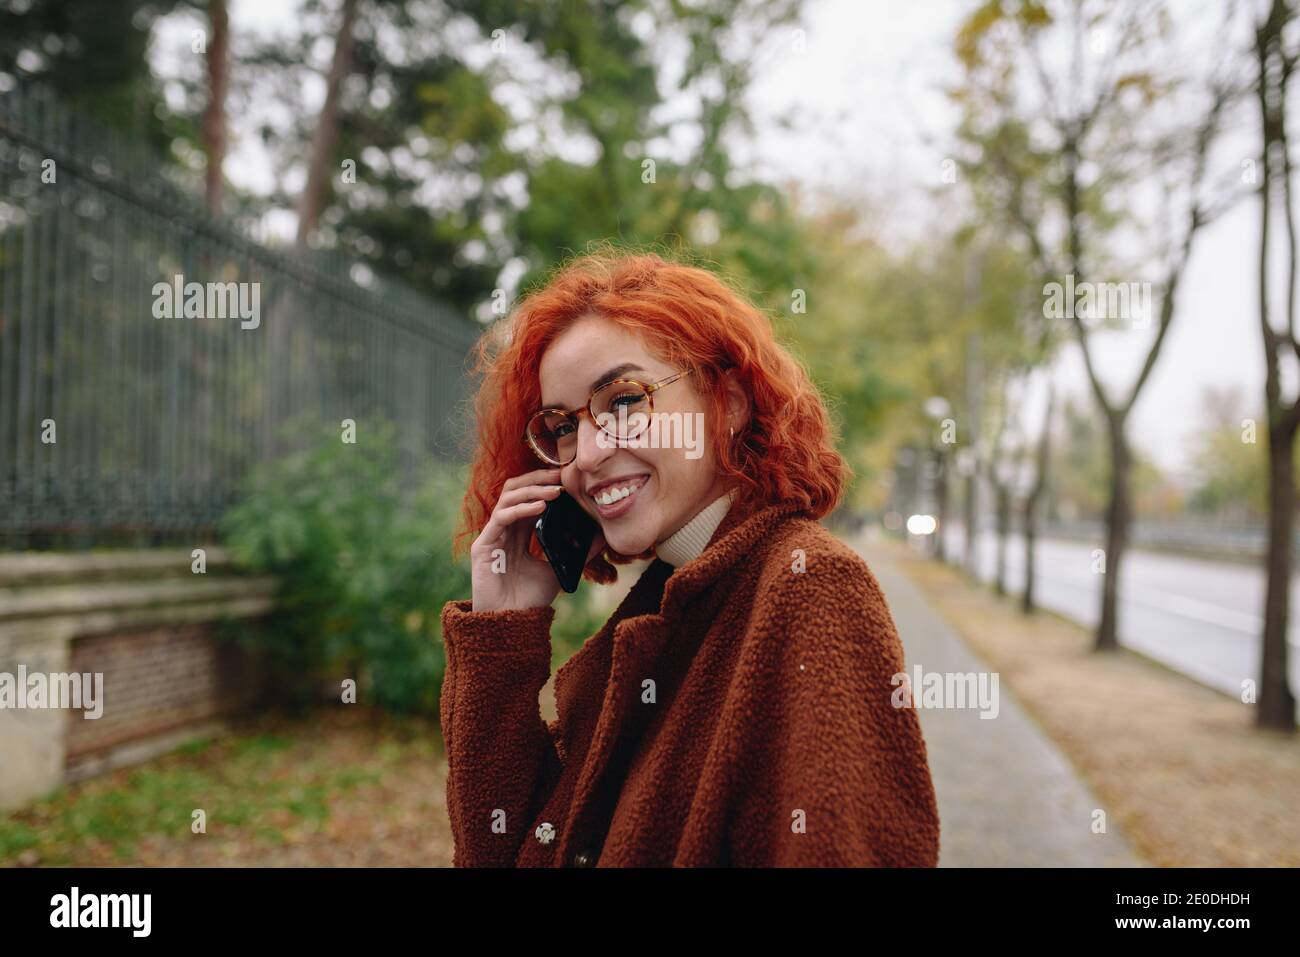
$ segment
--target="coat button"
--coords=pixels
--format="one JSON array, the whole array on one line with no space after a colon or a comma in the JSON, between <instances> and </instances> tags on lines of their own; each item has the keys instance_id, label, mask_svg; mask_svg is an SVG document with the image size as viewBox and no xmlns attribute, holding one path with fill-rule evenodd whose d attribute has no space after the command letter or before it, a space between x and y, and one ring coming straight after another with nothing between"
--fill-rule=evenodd
<instances>
[{"instance_id":1,"label":"coat button","mask_svg":"<svg viewBox=\"0 0 1300 957\"><path fill-rule=\"evenodd\" d=\"M543 844L549 844L554 838L556 833L553 825L548 822L544 822L537 827L535 834L536 838Z\"/></svg>"},{"instance_id":2,"label":"coat button","mask_svg":"<svg viewBox=\"0 0 1300 957\"><path fill-rule=\"evenodd\" d=\"M582 868L591 867L592 865L592 859L590 855L584 852L580 852L574 856L574 866Z\"/></svg>"}]
</instances>

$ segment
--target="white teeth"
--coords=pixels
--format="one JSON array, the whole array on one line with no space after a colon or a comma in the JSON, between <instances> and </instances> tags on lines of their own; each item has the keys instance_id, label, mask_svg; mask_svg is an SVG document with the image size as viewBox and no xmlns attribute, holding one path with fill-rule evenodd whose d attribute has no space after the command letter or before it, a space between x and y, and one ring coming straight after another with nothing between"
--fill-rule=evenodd
<instances>
[{"instance_id":1,"label":"white teeth","mask_svg":"<svg viewBox=\"0 0 1300 957\"><path fill-rule=\"evenodd\" d=\"M643 480L639 480L634 484L603 489L592 496L601 506L608 506L627 497L643 484Z\"/></svg>"}]
</instances>

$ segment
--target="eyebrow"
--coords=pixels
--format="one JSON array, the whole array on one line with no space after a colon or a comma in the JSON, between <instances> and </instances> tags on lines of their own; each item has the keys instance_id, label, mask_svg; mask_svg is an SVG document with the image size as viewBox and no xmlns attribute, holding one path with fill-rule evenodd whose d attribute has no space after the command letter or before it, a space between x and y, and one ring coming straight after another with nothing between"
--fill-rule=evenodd
<instances>
[{"instance_id":1,"label":"eyebrow","mask_svg":"<svg viewBox=\"0 0 1300 957\"><path fill-rule=\"evenodd\" d=\"M614 366L595 378L589 386L589 391L593 391L601 385L629 372L635 371L642 372L647 371L634 362L625 362ZM558 403L551 403L543 401L542 407L549 409L563 407Z\"/></svg>"}]
</instances>

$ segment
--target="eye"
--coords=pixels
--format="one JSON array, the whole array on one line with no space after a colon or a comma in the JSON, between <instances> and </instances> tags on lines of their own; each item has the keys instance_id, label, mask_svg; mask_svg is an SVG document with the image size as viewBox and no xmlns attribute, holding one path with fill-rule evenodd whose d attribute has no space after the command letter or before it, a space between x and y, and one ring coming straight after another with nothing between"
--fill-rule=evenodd
<instances>
[{"instance_id":1,"label":"eye","mask_svg":"<svg viewBox=\"0 0 1300 957\"><path fill-rule=\"evenodd\" d=\"M611 407L618 408L622 403L622 407L632 407L644 401L645 397L645 393L640 391L633 391L620 394L614 397L611 401Z\"/></svg>"}]
</instances>

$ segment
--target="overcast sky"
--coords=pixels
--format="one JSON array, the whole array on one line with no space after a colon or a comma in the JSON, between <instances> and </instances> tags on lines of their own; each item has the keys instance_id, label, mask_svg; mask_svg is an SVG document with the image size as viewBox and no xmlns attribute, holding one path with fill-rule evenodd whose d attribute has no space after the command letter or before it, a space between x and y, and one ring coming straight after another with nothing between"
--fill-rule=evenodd
<instances>
[{"instance_id":1,"label":"overcast sky","mask_svg":"<svg viewBox=\"0 0 1300 957\"><path fill-rule=\"evenodd\" d=\"M957 22L972 5L966 0L931 0L903 4L893 0L809 0L804 7L805 46L802 56L781 37L763 61L752 104L760 122L757 141L738 154L775 182L793 178L811 187L831 187L841 196L861 195L885 212L889 228L906 237L933 220L932 188L937 181L954 115L938 88L957 74L950 49ZM1131 422L1130 441L1165 468L1179 473L1185 467L1188 434L1195 430L1205 387L1240 387L1251 412L1261 407L1263 362L1255 311L1258 204L1250 199L1200 234L1180 296L1177 320ZM1096 361L1116 385L1130 383L1150 334L1135 331L1106 336L1095 348ZM266 33L294 29L296 0L233 0L233 30ZM231 180L245 188L265 188L271 180L267 160L237 127L235 149L225 169ZM172 68L173 51L188 45L190 21L174 17L164 23L153 56L165 76ZM1089 398L1078 350L1071 346L1061 356L1058 381L1080 398ZM1184 0L1178 8L1216 9L1215 0ZM792 129L777 123L780 116L794 117ZM1243 155L1251 155L1252 144L1242 141ZM284 232L292 230L292 221L279 224Z\"/></svg>"}]
</instances>

